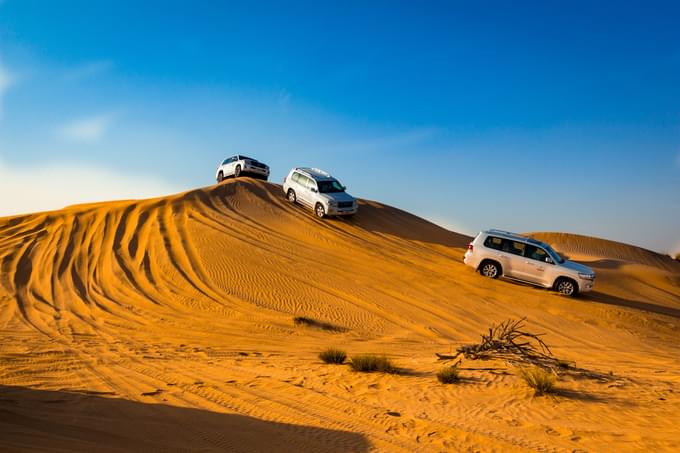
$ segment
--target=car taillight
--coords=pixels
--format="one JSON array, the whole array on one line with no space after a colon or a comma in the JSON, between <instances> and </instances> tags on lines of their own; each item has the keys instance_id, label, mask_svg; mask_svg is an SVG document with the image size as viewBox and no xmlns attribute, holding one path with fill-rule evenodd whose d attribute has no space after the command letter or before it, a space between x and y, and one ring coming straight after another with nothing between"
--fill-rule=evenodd
<instances>
[{"instance_id":1,"label":"car taillight","mask_svg":"<svg viewBox=\"0 0 680 453\"><path fill-rule=\"evenodd\" d=\"M473 250L473 244L471 243L469 243L467 249L472 252Z\"/></svg>"}]
</instances>

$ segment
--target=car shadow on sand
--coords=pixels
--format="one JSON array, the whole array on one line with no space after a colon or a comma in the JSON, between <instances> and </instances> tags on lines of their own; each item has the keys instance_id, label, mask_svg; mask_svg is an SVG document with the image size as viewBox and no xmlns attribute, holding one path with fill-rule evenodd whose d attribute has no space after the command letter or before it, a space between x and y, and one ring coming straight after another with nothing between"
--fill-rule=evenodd
<instances>
[{"instance_id":1,"label":"car shadow on sand","mask_svg":"<svg viewBox=\"0 0 680 453\"><path fill-rule=\"evenodd\" d=\"M584 299L610 305L635 309L668 316L680 319L680 309L635 300L627 299L608 294L601 293L596 291L593 291L584 296Z\"/></svg>"},{"instance_id":2,"label":"car shadow on sand","mask_svg":"<svg viewBox=\"0 0 680 453\"><path fill-rule=\"evenodd\" d=\"M114 396L104 397L112 392L46 391L23 387L0 386L0 451L57 451L80 452L106 451L217 451L260 452L285 451L351 452L368 452L371 446L363 434L338 430L270 421L233 413L219 413L198 409L159 404L163 393L151 392L159 398L146 398L140 395L140 399L149 399L148 403L122 399Z\"/></svg>"}]
</instances>

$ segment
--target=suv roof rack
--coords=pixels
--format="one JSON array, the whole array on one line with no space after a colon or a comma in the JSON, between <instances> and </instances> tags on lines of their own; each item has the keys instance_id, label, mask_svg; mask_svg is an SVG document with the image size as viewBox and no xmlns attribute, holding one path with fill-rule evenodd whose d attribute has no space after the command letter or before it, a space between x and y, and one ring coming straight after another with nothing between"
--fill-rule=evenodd
<instances>
[{"instance_id":1,"label":"suv roof rack","mask_svg":"<svg viewBox=\"0 0 680 453\"><path fill-rule=\"evenodd\" d=\"M489 233L500 234L524 240L528 243L545 246L546 243L538 240L528 235L516 233L511 232L498 229L490 229L486 231Z\"/></svg>"},{"instance_id":2,"label":"suv roof rack","mask_svg":"<svg viewBox=\"0 0 680 453\"><path fill-rule=\"evenodd\" d=\"M502 234L512 236L526 238L528 238L528 236L516 233L498 229L490 229L486 232L493 233Z\"/></svg>"},{"instance_id":3,"label":"suv roof rack","mask_svg":"<svg viewBox=\"0 0 680 453\"><path fill-rule=\"evenodd\" d=\"M332 176L327 172L317 168L301 167L296 167L296 171L297 170L301 171L309 175L310 177L315 178L321 177L324 178L332 178Z\"/></svg>"}]
</instances>

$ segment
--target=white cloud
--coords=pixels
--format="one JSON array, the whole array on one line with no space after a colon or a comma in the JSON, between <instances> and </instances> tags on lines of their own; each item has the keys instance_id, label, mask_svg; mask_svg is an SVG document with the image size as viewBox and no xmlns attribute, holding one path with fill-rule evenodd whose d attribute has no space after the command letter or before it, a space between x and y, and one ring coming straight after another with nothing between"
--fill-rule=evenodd
<instances>
[{"instance_id":1,"label":"white cloud","mask_svg":"<svg viewBox=\"0 0 680 453\"><path fill-rule=\"evenodd\" d=\"M13 83L14 81L13 77L7 72L3 65L0 59L0 119L2 118L3 108L3 98L7 91Z\"/></svg>"},{"instance_id":2,"label":"white cloud","mask_svg":"<svg viewBox=\"0 0 680 453\"><path fill-rule=\"evenodd\" d=\"M69 81L78 81L90 78L104 73L110 70L113 66L113 62L110 60L98 60L85 63L68 69L64 74L64 78Z\"/></svg>"},{"instance_id":3,"label":"white cloud","mask_svg":"<svg viewBox=\"0 0 680 453\"><path fill-rule=\"evenodd\" d=\"M35 168L11 166L0 161L0 193L5 194L0 205L0 216L6 216L58 209L75 204L124 199L137 199L161 196L177 192L179 189L159 179L142 175L124 174L101 168L84 165L42 165Z\"/></svg>"},{"instance_id":4,"label":"white cloud","mask_svg":"<svg viewBox=\"0 0 680 453\"><path fill-rule=\"evenodd\" d=\"M112 124L114 117L110 114L103 114L101 115L78 119L58 127L55 132L57 137L67 141L83 143L90 143L98 141L104 136Z\"/></svg>"}]
</instances>

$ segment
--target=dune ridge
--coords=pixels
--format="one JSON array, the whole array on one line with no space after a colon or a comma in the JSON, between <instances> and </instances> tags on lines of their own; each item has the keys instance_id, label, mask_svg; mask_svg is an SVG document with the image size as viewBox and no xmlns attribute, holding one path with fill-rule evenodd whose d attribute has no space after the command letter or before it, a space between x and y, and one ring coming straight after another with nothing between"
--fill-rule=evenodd
<instances>
[{"instance_id":1,"label":"dune ridge","mask_svg":"<svg viewBox=\"0 0 680 453\"><path fill-rule=\"evenodd\" d=\"M555 249L568 255L598 258L603 258L641 264L675 272L680 272L680 263L669 256L636 246L604 239L568 233L545 232L529 233L537 239L552 244Z\"/></svg>"},{"instance_id":2,"label":"dune ridge","mask_svg":"<svg viewBox=\"0 0 680 453\"><path fill-rule=\"evenodd\" d=\"M523 285L483 279L461 263L469 238L378 202L362 200L356 218L320 221L304 209L287 203L279 186L245 178L162 198L72 206L61 210L0 219L0 449L28 450L36 439L50 439L50 449L87 452L97 431L112 452L136 446L161 449L174 445L201 451L260 451L290 448L300 451L569 451L577 449L671 450L680 440L674 420L680 410L680 365L676 359L680 313L680 282L674 272L643 253L595 239L557 236L551 239L599 258L591 262L598 272L598 290L589 297L573 300ZM443 387L434 378L441 365L434 354L477 339L491 323L525 316L561 357L615 376L607 382L567 379L557 400L532 399L515 374L504 363L464 363L462 384ZM351 372L347 367L321 364L316 355L327 346L343 347L349 354L386 353L404 372L387 376ZM326 330L294 325L293 316L304 316L339 328ZM143 436L150 418L163 428L163 437ZM261 436L238 435L242 429L259 431ZM72 424L54 423L69 416Z\"/></svg>"}]
</instances>

